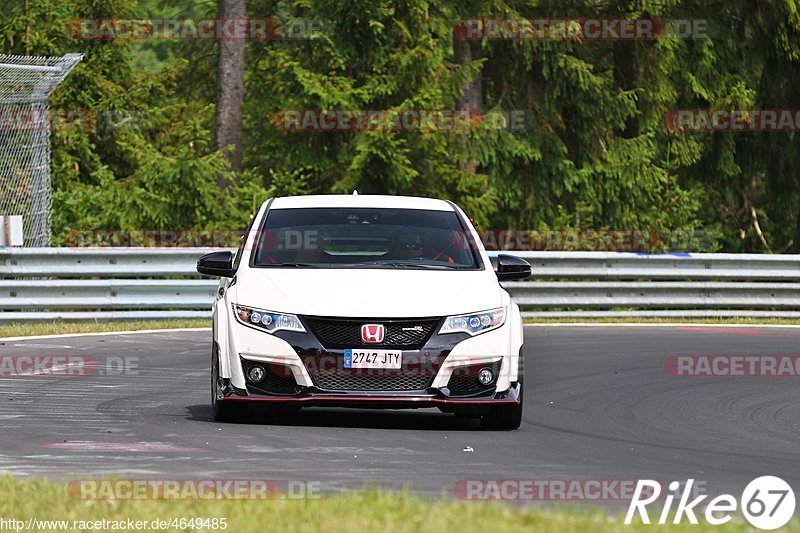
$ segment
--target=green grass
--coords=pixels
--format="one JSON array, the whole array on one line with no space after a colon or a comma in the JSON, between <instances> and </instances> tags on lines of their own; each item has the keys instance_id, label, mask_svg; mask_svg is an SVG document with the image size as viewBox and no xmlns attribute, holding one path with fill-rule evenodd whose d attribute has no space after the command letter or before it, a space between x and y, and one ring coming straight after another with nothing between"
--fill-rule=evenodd
<instances>
[{"instance_id":1,"label":"green grass","mask_svg":"<svg viewBox=\"0 0 800 533\"><path fill-rule=\"evenodd\" d=\"M178 328L197 328L210 327L210 320L202 319L177 319L171 320L97 322L66 322L20 323L0 325L0 338L42 335L80 333L125 331ZM684 318L578 318L525 318L525 324L593 323L604 324L624 323L649 324L679 323L706 324L787 325L800 325L800 319L746 318Z\"/></svg>"},{"instance_id":2,"label":"green grass","mask_svg":"<svg viewBox=\"0 0 800 533\"><path fill-rule=\"evenodd\" d=\"M702 525L661 526L624 525L623 516L609 515L600 510L585 508L575 509L531 507L498 503L456 501L444 498L425 498L405 493L380 492L371 490L325 495L315 500L230 500L209 502L189 501L86 501L71 499L64 486L41 480L18 481L8 477L0 478L0 518L24 520L34 517L40 520L144 520L180 518L226 518L228 532L242 533L270 531L283 532L339 532L353 531L376 532L423 532L456 530L460 533L496 531L579 532L620 532L687 531L741 532L753 530L740 520L721 526ZM799 531L797 521L790 523L790 530Z\"/></svg>"},{"instance_id":3,"label":"green grass","mask_svg":"<svg viewBox=\"0 0 800 533\"><path fill-rule=\"evenodd\" d=\"M0 325L0 338L10 337L75 333L123 331L157 329L182 328L194 328L211 327L211 319L176 319L174 320L130 321L108 322L58 322L36 323L18 323Z\"/></svg>"}]
</instances>

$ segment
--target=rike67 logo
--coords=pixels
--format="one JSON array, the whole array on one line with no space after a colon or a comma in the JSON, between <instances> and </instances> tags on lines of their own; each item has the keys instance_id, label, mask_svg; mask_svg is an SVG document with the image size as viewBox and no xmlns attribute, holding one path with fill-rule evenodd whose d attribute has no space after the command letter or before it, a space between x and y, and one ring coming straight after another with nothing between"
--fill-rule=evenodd
<instances>
[{"instance_id":1,"label":"rike67 logo","mask_svg":"<svg viewBox=\"0 0 800 533\"><path fill-rule=\"evenodd\" d=\"M716 497L705 503L707 495L701 495L690 501L694 480L688 479L682 491L679 481L671 481L657 524L666 524L671 513L675 496L679 494L679 500L674 513L673 524L680 524L685 517L691 524L698 524L697 514L704 507L703 517L708 524L719 525L729 522L739 507L747 522L756 528L763 530L774 530L786 525L793 516L796 504L795 495L790 485L780 478L773 476L763 476L753 480L747 485L738 501L733 495L725 494ZM662 496L662 488L659 482L651 480L639 480L625 518L625 524L631 524L637 512L644 525L652 523L647 508Z\"/></svg>"}]
</instances>

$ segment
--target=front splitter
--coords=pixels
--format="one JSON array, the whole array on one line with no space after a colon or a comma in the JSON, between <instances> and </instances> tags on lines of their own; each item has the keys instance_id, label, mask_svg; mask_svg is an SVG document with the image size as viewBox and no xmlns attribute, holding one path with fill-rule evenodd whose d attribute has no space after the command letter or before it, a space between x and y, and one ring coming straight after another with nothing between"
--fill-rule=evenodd
<instances>
[{"instance_id":1,"label":"front splitter","mask_svg":"<svg viewBox=\"0 0 800 533\"><path fill-rule=\"evenodd\" d=\"M342 407L377 407L389 409L439 408L444 411L456 411L460 408L497 406L519 403L520 391L520 385L515 383L510 390L496 394L492 397L468 398L450 398L433 395L394 395L359 393L348 394L310 393L299 396L253 396L229 395L219 401L231 402L272 403L305 407L323 406Z\"/></svg>"}]
</instances>

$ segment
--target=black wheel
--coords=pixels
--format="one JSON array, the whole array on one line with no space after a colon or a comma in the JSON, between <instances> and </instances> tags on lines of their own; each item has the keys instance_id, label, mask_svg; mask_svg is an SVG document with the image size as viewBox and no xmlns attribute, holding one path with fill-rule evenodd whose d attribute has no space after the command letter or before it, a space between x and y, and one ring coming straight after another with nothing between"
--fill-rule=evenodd
<instances>
[{"instance_id":1,"label":"black wheel","mask_svg":"<svg viewBox=\"0 0 800 533\"><path fill-rule=\"evenodd\" d=\"M523 371L522 354L520 354L519 363L519 373L518 377L519 389L519 402L515 404L499 406L492 409L491 413L481 416L481 425L483 429L492 430L514 430L520 427L522 420L524 390L522 369Z\"/></svg>"},{"instance_id":2,"label":"black wheel","mask_svg":"<svg viewBox=\"0 0 800 533\"><path fill-rule=\"evenodd\" d=\"M483 429L492 430L514 430L520 427L522 420L522 410L523 412L522 401L518 404L499 407L495 407L490 414L481 416L481 425Z\"/></svg>"},{"instance_id":3,"label":"black wheel","mask_svg":"<svg viewBox=\"0 0 800 533\"><path fill-rule=\"evenodd\" d=\"M211 394L212 416L214 421L221 422L234 422L241 421L246 407L232 402L227 402L219 400L217 396L217 390L219 386L219 360L215 345L212 351Z\"/></svg>"}]
</instances>

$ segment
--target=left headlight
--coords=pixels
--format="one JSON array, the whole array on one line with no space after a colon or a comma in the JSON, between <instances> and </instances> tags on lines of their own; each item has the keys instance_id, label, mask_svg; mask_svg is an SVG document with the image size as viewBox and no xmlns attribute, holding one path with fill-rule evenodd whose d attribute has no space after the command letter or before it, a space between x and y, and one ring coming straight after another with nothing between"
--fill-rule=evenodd
<instances>
[{"instance_id":1,"label":"left headlight","mask_svg":"<svg viewBox=\"0 0 800 533\"><path fill-rule=\"evenodd\" d=\"M504 324L506 314L505 307L481 312L447 317L438 334L443 334L461 332L467 333L472 336L486 332L500 327Z\"/></svg>"},{"instance_id":2,"label":"left headlight","mask_svg":"<svg viewBox=\"0 0 800 533\"><path fill-rule=\"evenodd\" d=\"M296 315L279 313L250 307L241 305L233 304L234 315L239 322L245 325L271 333L281 330L305 333L306 331L299 319Z\"/></svg>"}]
</instances>

